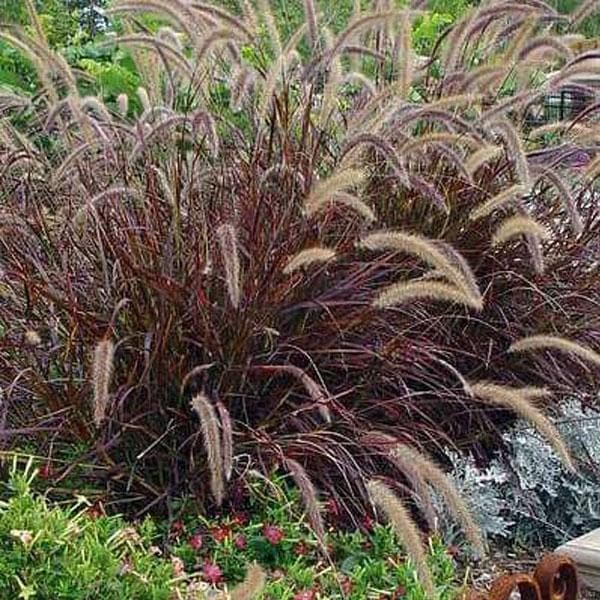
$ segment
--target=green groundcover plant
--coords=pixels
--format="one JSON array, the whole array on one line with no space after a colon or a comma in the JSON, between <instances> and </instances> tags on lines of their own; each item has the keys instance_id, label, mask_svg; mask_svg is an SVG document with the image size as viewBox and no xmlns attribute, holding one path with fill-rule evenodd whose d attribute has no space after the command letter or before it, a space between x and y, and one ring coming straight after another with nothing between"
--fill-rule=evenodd
<instances>
[{"instance_id":1,"label":"green groundcover plant","mask_svg":"<svg viewBox=\"0 0 600 600\"><path fill-rule=\"evenodd\" d=\"M14 464L0 494L0 582L2 599L79 600L101 598L108 600L167 600L216 598L290 600L393 598L412 600L430 600L419 583L414 568L403 552L391 528L365 521L365 532L339 532L336 527L339 514L331 507L331 521L326 540L329 550L326 560L320 549L319 542L304 518L297 491L281 479L264 480L258 477L245 491L243 509L217 519L206 519L185 510L185 516L164 524L147 518L135 528L117 516L107 516L100 505L91 503L81 496L75 500L55 505L37 490L36 473L30 461L22 472ZM428 560L435 582L435 599L450 600L458 590L453 558L441 542L431 539ZM261 565L256 589L244 588L256 563Z\"/></svg>"}]
</instances>

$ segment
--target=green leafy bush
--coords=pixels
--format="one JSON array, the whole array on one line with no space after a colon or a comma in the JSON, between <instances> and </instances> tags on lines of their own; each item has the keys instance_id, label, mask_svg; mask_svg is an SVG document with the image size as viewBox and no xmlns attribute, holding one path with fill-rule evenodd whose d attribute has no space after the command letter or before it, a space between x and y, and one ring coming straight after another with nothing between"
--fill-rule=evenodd
<instances>
[{"instance_id":1,"label":"green leafy bush","mask_svg":"<svg viewBox=\"0 0 600 600\"><path fill-rule=\"evenodd\" d=\"M23 474L13 470L8 483L3 485L0 507L0 586L3 598L15 598L49 600L80 600L98 598L109 600L131 599L168 600L175 588L173 568L168 561L158 559L148 551L155 534L150 520L136 531L118 517L99 515L94 517L85 498L65 506L50 504L42 495L32 493L31 485L35 472L29 467Z\"/></svg>"}]
</instances>

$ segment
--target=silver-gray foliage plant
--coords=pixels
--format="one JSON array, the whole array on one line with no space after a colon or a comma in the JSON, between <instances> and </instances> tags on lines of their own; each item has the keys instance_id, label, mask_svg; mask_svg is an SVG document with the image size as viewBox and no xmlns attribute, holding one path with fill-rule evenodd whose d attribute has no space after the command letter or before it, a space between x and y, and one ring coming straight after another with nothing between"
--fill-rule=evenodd
<instances>
[{"instance_id":1,"label":"silver-gray foliage plant","mask_svg":"<svg viewBox=\"0 0 600 600\"><path fill-rule=\"evenodd\" d=\"M579 473L569 472L542 437L524 423L520 422L504 435L506 453L493 459L487 466L479 468L472 456L447 451L452 465L451 476L465 499L486 538L518 545L553 547L573 537L600 526L600 412L583 406L579 401L574 400L563 404L556 425L580 463ZM449 517L440 505L440 530L450 542L458 537Z\"/></svg>"}]
</instances>

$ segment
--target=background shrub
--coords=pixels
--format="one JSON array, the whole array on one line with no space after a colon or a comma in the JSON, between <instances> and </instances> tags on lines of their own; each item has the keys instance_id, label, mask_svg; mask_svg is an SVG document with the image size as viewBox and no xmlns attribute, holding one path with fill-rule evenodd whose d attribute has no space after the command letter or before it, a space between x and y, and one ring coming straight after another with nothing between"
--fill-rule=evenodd
<instances>
[{"instance_id":1,"label":"background shrub","mask_svg":"<svg viewBox=\"0 0 600 600\"><path fill-rule=\"evenodd\" d=\"M3 487L0 508L0 584L5 598L74 599L88 599L101 596L108 599L170 599L175 588L175 578L171 564L152 555L148 548L157 534L149 520L137 531L116 516L92 516L89 505L83 497L66 507L52 506L43 497L32 492L31 485L35 473L30 466L22 474L14 469L8 482Z\"/></svg>"}]
</instances>

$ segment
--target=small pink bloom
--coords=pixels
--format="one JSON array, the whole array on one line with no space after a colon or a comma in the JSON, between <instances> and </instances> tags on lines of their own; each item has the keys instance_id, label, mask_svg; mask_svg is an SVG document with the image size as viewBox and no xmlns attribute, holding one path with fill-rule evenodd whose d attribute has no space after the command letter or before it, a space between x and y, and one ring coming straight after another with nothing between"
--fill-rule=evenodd
<instances>
[{"instance_id":1,"label":"small pink bloom","mask_svg":"<svg viewBox=\"0 0 600 600\"><path fill-rule=\"evenodd\" d=\"M316 596L316 594L314 590L304 590L300 592L298 592L294 595L293 600L315 600Z\"/></svg>"},{"instance_id":2,"label":"small pink bloom","mask_svg":"<svg viewBox=\"0 0 600 600\"><path fill-rule=\"evenodd\" d=\"M374 526L374 522L372 518L368 515L365 515L362 519L362 525L364 529L368 531L372 531Z\"/></svg>"},{"instance_id":3,"label":"small pink bloom","mask_svg":"<svg viewBox=\"0 0 600 600\"><path fill-rule=\"evenodd\" d=\"M281 529L276 526L272 525L265 525L263 529L263 536L273 545L277 545L284 539L284 535Z\"/></svg>"},{"instance_id":4,"label":"small pink bloom","mask_svg":"<svg viewBox=\"0 0 600 600\"><path fill-rule=\"evenodd\" d=\"M227 525L223 525L219 527L215 527L211 529L211 533L215 542L220 543L224 542L231 534L231 530Z\"/></svg>"},{"instance_id":5,"label":"small pink bloom","mask_svg":"<svg viewBox=\"0 0 600 600\"><path fill-rule=\"evenodd\" d=\"M203 567L203 579L207 582L213 585L219 584L223 577L222 571L219 566L207 560Z\"/></svg>"},{"instance_id":6,"label":"small pink bloom","mask_svg":"<svg viewBox=\"0 0 600 600\"><path fill-rule=\"evenodd\" d=\"M197 533L193 535L192 535L188 541L189 545L191 546L193 550L197 551L200 550L203 544L203 539L201 534Z\"/></svg>"},{"instance_id":7,"label":"small pink bloom","mask_svg":"<svg viewBox=\"0 0 600 600\"><path fill-rule=\"evenodd\" d=\"M234 539L234 543L235 547L239 550L244 550L247 546L247 540L244 534L237 534Z\"/></svg>"}]
</instances>

